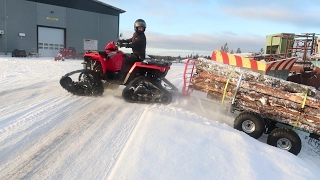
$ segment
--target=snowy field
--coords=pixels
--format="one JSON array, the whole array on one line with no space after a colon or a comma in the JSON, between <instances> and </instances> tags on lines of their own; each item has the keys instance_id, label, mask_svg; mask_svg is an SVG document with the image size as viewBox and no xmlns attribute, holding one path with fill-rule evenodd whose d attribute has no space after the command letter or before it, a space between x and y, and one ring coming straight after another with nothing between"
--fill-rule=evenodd
<instances>
[{"instance_id":1,"label":"snowy field","mask_svg":"<svg viewBox=\"0 0 320 180\"><path fill-rule=\"evenodd\" d=\"M0 56L0 65L0 179L55 179L59 180L84 179L108 179L112 180L125 179L136 180L177 179L186 180L190 179L245 180L298 180L302 179L319 180L320 174L320 153L303 138L303 147L301 153L297 156L266 144L265 136L256 140L243 133L232 128L233 118L228 115L216 105L191 97L174 97L172 103L168 105L144 105L127 103L121 97L122 86L115 90L106 90L102 97L80 97L72 95L60 87L59 81L61 77L68 72L82 68L81 60L54 61L53 58L14 58L7 56ZM173 64L167 78L181 90L184 64Z\"/></svg>"}]
</instances>

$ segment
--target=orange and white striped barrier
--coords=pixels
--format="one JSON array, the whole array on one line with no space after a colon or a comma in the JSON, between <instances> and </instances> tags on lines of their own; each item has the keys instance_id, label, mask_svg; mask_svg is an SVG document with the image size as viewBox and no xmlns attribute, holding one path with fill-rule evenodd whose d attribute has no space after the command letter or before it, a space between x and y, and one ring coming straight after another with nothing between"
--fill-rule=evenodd
<instances>
[{"instance_id":1,"label":"orange and white striped barrier","mask_svg":"<svg viewBox=\"0 0 320 180\"><path fill-rule=\"evenodd\" d=\"M267 62L262 61L258 61L251 59L231 54L223 52L218 51L220 50L216 50L214 51L213 51L211 59L215 61L222 62L222 63L234 66L246 68L251 69L257 71L263 72L275 70L290 70L295 62L296 62L297 58L291 58L283 59L275 61Z\"/></svg>"},{"instance_id":2,"label":"orange and white striped barrier","mask_svg":"<svg viewBox=\"0 0 320 180\"><path fill-rule=\"evenodd\" d=\"M270 62L266 63L268 64L266 71L277 70L290 70L293 66L297 59L298 58L286 58L288 59L283 59L275 61Z\"/></svg>"}]
</instances>

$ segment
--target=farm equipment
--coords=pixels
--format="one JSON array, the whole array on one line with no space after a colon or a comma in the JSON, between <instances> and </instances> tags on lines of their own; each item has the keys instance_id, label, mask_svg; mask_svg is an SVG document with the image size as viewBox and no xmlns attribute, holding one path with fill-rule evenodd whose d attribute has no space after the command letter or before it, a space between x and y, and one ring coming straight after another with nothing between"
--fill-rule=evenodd
<instances>
[{"instance_id":1,"label":"farm equipment","mask_svg":"<svg viewBox=\"0 0 320 180\"><path fill-rule=\"evenodd\" d=\"M295 60L291 58L281 60L274 62L262 62L240 57L219 51L214 51L211 60L202 58L195 60L191 60L186 63L185 78L183 93L185 95L191 94L194 90L206 93L206 97L211 100L218 102L227 107L229 111L236 114L234 122L234 128L243 132L254 138L258 139L263 133L268 134L267 142L268 144L288 151L296 155L301 151L301 140L298 134L302 134L308 136L314 144L320 144L320 99L319 92L313 87L303 85L287 81L285 75L284 70L288 74ZM281 67L278 73L275 71L275 67ZM267 74L280 75L278 78ZM190 74L187 69L192 69Z\"/></svg>"},{"instance_id":2,"label":"farm equipment","mask_svg":"<svg viewBox=\"0 0 320 180\"><path fill-rule=\"evenodd\" d=\"M135 62L127 74L124 80L119 81L120 72L123 60L125 59L125 55L122 51L118 50L118 46L123 47L130 47L130 43L119 43L110 42L106 47L106 51L87 51L84 55L83 69L71 72L63 76L60 81L61 86L69 92L75 95L86 96L101 96L108 84L115 85L122 85L127 86L123 89L122 96L127 102L144 103L157 103L168 104L171 102L173 93L179 90L165 78L170 68L171 64L170 62L161 61L150 59L139 62ZM77 75L77 80L72 80L71 76Z\"/></svg>"},{"instance_id":3,"label":"farm equipment","mask_svg":"<svg viewBox=\"0 0 320 180\"><path fill-rule=\"evenodd\" d=\"M303 33L299 34L287 33L280 33L280 34L267 35L266 45L265 49L267 54L260 56L251 57L256 60L262 59L266 61L271 61L277 56L281 56L285 58L294 57L298 59L295 64L292 72L287 79L289 81L314 87L319 90L320 86L320 78L317 78L320 74L319 52L319 45L320 39L316 36L320 34L312 33ZM299 71L295 70L299 69Z\"/></svg>"}]
</instances>

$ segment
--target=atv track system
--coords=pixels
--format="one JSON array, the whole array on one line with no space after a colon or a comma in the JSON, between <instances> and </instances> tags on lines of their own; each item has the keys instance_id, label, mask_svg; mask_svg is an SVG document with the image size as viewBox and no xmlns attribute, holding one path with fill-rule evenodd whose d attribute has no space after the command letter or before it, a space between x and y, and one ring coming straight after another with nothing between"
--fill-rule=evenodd
<instances>
[{"instance_id":1,"label":"atv track system","mask_svg":"<svg viewBox=\"0 0 320 180\"><path fill-rule=\"evenodd\" d=\"M63 76L60 80L60 85L69 92L75 95L84 96L100 96L104 93L104 88L100 78L95 71L89 70L78 70L69 73ZM70 76L76 74L79 73L78 80L79 81L73 81Z\"/></svg>"},{"instance_id":2,"label":"atv track system","mask_svg":"<svg viewBox=\"0 0 320 180\"><path fill-rule=\"evenodd\" d=\"M160 80L158 82L153 80L153 79L145 77L137 77L127 84L122 93L122 97L127 101L133 103L158 103L167 104L171 103L172 99L172 94L166 89L162 86Z\"/></svg>"}]
</instances>

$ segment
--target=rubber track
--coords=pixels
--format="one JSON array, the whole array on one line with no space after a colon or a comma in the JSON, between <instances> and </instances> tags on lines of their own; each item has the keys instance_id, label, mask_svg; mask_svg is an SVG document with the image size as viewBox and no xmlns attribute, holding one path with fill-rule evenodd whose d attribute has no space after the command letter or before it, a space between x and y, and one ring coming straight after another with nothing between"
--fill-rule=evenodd
<instances>
[{"instance_id":1,"label":"rubber track","mask_svg":"<svg viewBox=\"0 0 320 180\"><path fill-rule=\"evenodd\" d=\"M147 79L144 77L138 77L134 79L123 89L123 91L122 96L125 101L132 103L140 103L144 104L157 103L167 104L171 103L172 99L172 94L163 87L162 86L160 83L156 83L149 79ZM144 81L148 81L150 83L156 88L162 92L161 98L164 94L165 95L168 97L168 101L164 102L154 101L144 102L146 101L138 101L126 98L124 94L128 91L131 91L130 87L131 88L134 83L135 85L137 81L139 82L143 80ZM138 82L137 84L139 84Z\"/></svg>"},{"instance_id":2,"label":"rubber track","mask_svg":"<svg viewBox=\"0 0 320 180\"><path fill-rule=\"evenodd\" d=\"M102 85L101 79L96 73L95 71L82 69L83 70L78 70L70 72L63 76L60 80L60 85L69 92L75 95L84 96L100 96L103 94L104 90L103 83ZM93 78L93 83L91 80L89 85L88 83L86 84L84 84L84 82L73 81L70 77L72 75L78 73L80 73L79 77L82 74L90 74ZM93 87L92 88L90 84L94 84L96 85Z\"/></svg>"}]
</instances>

